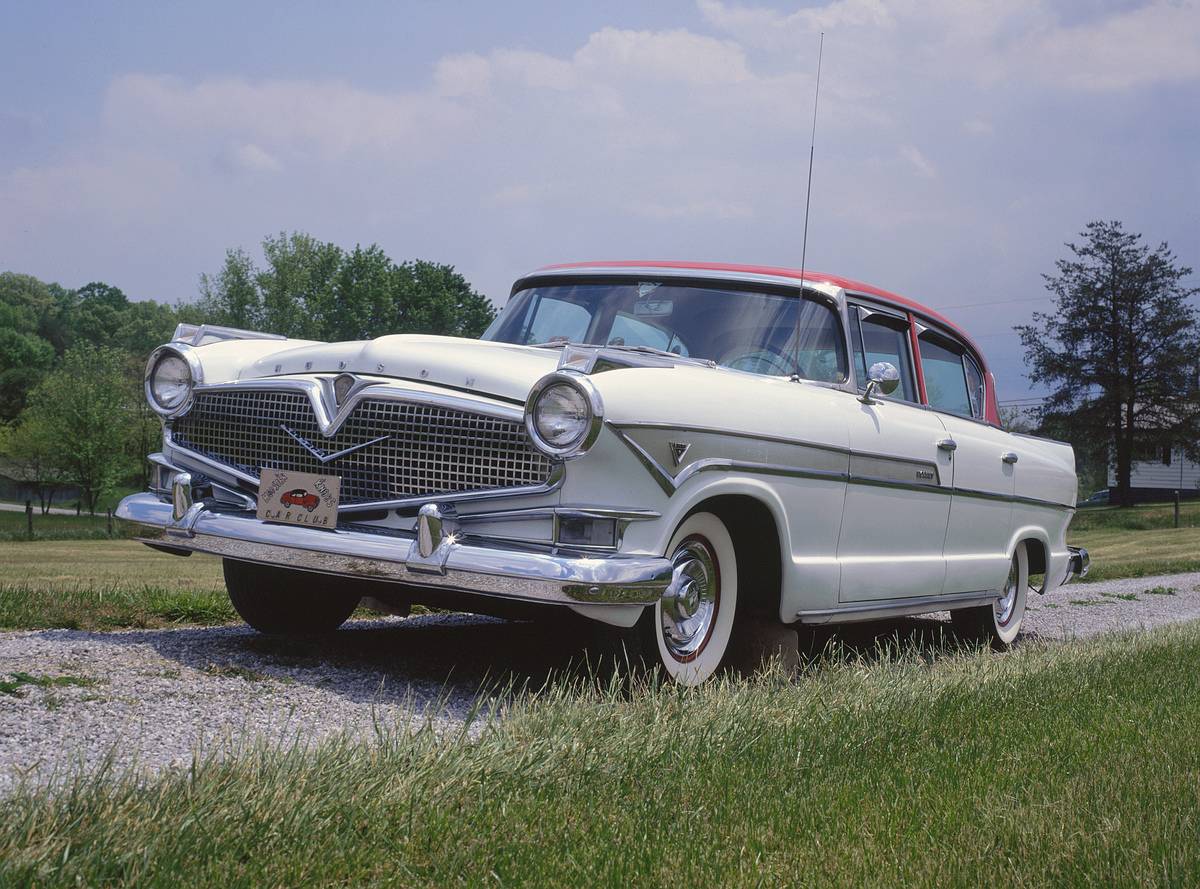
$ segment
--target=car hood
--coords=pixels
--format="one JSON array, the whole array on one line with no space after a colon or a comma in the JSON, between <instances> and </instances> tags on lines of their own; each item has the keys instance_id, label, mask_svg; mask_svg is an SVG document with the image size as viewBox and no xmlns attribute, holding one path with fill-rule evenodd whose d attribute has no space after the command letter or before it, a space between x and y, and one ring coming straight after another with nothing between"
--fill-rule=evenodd
<instances>
[{"instance_id":1,"label":"car hood","mask_svg":"<svg viewBox=\"0 0 1200 889\"><path fill-rule=\"evenodd\" d=\"M407 379L523 402L534 382L557 368L561 351L454 337L415 335L391 335L364 342L316 343L294 344L264 355L242 369L236 379L244 380L303 373L349 373Z\"/></svg>"}]
</instances>

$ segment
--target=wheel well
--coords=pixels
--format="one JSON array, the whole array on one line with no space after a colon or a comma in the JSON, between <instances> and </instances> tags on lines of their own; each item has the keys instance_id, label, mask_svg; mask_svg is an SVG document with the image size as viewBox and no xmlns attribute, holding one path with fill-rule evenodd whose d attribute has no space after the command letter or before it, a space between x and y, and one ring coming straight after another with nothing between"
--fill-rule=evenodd
<instances>
[{"instance_id":1,"label":"wheel well","mask_svg":"<svg viewBox=\"0 0 1200 889\"><path fill-rule=\"evenodd\" d=\"M732 537L738 566L739 606L758 616L769 617L778 616L782 571L782 554L779 529L769 508L759 500L745 495L722 495L699 503L688 513L711 512L723 522Z\"/></svg>"},{"instance_id":2,"label":"wheel well","mask_svg":"<svg viewBox=\"0 0 1200 889\"><path fill-rule=\"evenodd\" d=\"M1031 586L1033 582L1033 578L1037 575L1043 575L1047 572L1048 555L1045 545L1041 540L1034 538L1026 538L1019 542L1025 544L1028 563L1028 570ZM1038 589L1042 588L1034 585Z\"/></svg>"}]
</instances>

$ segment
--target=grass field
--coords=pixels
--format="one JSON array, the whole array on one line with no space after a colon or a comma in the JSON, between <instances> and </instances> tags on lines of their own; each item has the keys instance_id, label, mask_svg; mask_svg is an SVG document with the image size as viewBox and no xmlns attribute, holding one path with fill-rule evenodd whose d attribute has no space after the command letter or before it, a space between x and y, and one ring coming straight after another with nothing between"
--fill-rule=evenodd
<instances>
[{"instance_id":1,"label":"grass field","mask_svg":"<svg viewBox=\"0 0 1200 889\"><path fill-rule=\"evenodd\" d=\"M35 507L33 541L60 540L89 540L110 539L107 516L103 513L92 516L85 513L79 516L55 514L42 515ZM23 512L0 510L0 542L29 542L27 518ZM112 524L113 533L111 537L124 538L129 532L115 519Z\"/></svg>"},{"instance_id":2,"label":"grass field","mask_svg":"<svg viewBox=\"0 0 1200 889\"><path fill-rule=\"evenodd\" d=\"M1181 504L1181 528L1174 529L1173 504L1150 504L1127 508L1106 507L1077 510L1068 533L1068 542L1086 547L1092 557L1092 567L1087 580L1103 580L1200 570L1200 501Z\"/></svg>"},{"instance_id":3,"label":"grass field","mask_svg":"<svg viewBox=\"0 0 1200 889\"><path fill-rule=\"evenodd\" d=\"M69 780L53 792L24 789L0 808L0 884L48 886L392 886L654 886L895 885L974 886L1197 885L1200 881L1200 671L1200 628L1191 626L1064 645L1028 645L1010 656L921 650L884 658L831 658L794 683L772 675L689 690L643 684L561 683L533 697L519 696L475 739L382 733L378 742L330 744L315 750L252 750L229 762L203 761L178 774L144 780L108 774Z\"/></svg>"},{"instance_id":4,"label":"grass field","mask_svg":"<svg viewBox=\"0 0 1200 889\"><path fill-rule=\"evenodd\" d=\"M236 618L225 592L219 559L196 555L184 558L154 552L138 543L126 540L34 541L0 545L0 629L70 628L101 629L229 622Z\"/></svg>"}]
</instances>

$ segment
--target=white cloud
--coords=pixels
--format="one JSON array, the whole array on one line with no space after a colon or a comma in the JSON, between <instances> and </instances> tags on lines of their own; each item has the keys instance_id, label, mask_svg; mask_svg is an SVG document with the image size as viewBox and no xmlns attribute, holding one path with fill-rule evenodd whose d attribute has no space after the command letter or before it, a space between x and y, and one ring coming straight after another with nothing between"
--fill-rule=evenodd
<instances>
[{"instance_id":1,"label":"white cloud","mask_svg":"<svg viewBox=\"0 0 1200 889\"><path fill-rule=\"evenodd\" d=\"M258 146L252 143L235 146L230 152L230 160L236 168L250 172L257 172L276 173L282 171L282 166L276 158Z\"/></svg>"},{"instance_id":2,"label":"white cloud","mask_svg":"<svg viewBox=\"0 0 1200 889\"><path fill-rule=\"evenodd\" d=\"M108 84L99 125L46 161L0 168L0 260L54 278L69 242L82 280L103 276L142 296L191 296L197 273L213 270L226 246L252 245L266 233L295 227L348 244L377 241L396 257L422 256L453 262L487 292L501 297L517 272L554 260L636 256L689 257L786 264L799 262L817 32L826 33L809 244L810 264L943 302L975 301L1038 290L1059 245L1091 217L1127 216L1156 240L1173 234L1164 217L1194 227L1195 161L1192 146L1170 141L1181 114L1148 89L1200 79L1196 2L1152 2L1068 17L1047 0L842 0L784 11L717 0L701 0L698 30L601 28L551 51L501 46L447 54L401 89L374 89L343 81L129 73ZM973 333L1006 330L1014 319L980 312ZM1137 114L1136 138L1120 124Z\"/></svg>"},{"instance_id":3,"label":"white cloud","mask_svg":"<svg viewBox=\"0 0 1200 889\"><path fill-rule=\"evenodd\" d=\"M920 177L927 179L936 178L937 172L934 166L915 146L907 145L901 147L900 152L901 157L908 162Z\"/></svg>"}]
</instances>

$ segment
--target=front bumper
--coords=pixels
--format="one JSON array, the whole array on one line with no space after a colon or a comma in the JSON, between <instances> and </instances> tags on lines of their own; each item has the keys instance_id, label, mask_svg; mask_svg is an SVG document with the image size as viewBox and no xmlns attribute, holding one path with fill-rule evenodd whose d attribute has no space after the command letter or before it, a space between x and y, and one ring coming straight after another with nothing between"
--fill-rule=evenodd
<instances>
[{"instance_id":1,"label":"front bumper","mask_svg":"<svg viewBox=\"0 0 1200 889\"><path fill-rule=\"evenodd\" d=\"M194 552L306 571L544 603L571 605L646 605L656 603L669 588L673 570L671 561L662 557L572 554L540 549L461 543L452 534L432 541L427 534L378 533L345 529L331 531L261 522L253 512L236 510L208 501L190 502L178 484L173 504L150 493L129 495L119 504L115 517L136 527L136 539L153 546L185 554Z\"/></svg>"}]
</instances>

